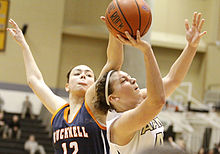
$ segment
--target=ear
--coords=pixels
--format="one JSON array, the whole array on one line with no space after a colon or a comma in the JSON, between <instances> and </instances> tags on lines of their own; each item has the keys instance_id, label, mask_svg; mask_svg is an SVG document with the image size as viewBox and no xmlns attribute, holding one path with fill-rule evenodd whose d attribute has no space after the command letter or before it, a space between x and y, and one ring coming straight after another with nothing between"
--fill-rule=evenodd
<instances>
[{"instance_id":1,"label":"ear","mask_svg":"<svg viewBox=\"0 0 220 154\"><path fill-rule=\"evenodd\" d=\"M66 82L65 87L66 92L69 92L69 83L67 83Z\"/></svg>"},{"instance_id":2,"label":"ear","mask_svg":"<svg viewBox=\"0 0 220 154\"><path fill-rule=\"evenodd\" d=\"M109 102L116 103L120 100L120 98L115 96L111 94L111 95L108 96L108 98Z\"/></svg>"}]
</instances>

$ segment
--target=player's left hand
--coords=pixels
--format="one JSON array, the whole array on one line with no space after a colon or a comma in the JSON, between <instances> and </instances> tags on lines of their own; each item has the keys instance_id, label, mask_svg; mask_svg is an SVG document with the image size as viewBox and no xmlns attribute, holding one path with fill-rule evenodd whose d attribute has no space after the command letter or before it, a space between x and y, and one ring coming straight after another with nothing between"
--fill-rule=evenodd
<instances>
[{"instance_id":1,"label":"player's left hand","mask_svg":"<svg viewBox=\"0 0 220 154\"><path fill-rule=\"evenodd\" d=\"M141 40L140 33L139 29L138 31L137 29L137 36L136 40L128 33L130 32L125 31L125 34L128 39L129 40L127 40L120 35L117 35L118 38L120 42L126 45L130 45L141 50L141 51L145 50L152 47L151 46L148 42L147 42L143 40Z\"/></svg>"},{"instance_id":2,"label":"player's left hand","mask_svg":"<svg viewBox=\"0 0 220 154\"><path fill-rule=\"evenodd\" d=\"M13 28L7 28L7 32L8 30L9 32L13 39L14 38L15 39L17 43L21 46L26 42L23 34L21 29L19 27L14 20L10 19L9 22L10 25L11 23L12 27Z\"/></svg>"},{"instance_id":3,"label":"player's left hand","mask_svg":"<svg viewBox=\"0 0 220 154\"><path fill-rule=\"evenodd\" d=\"M205 31L201 32L203 25L205 21L205 19L202 19L201 21L201 15L203 14L195 12L194 12L193 16L193 20L191 28L189 25L188 19L185 19L185 23L186 35L186 39L188 42L189 46L194 47L198 47L200 40L207 32Z\"/></svg>"}]
</instances>

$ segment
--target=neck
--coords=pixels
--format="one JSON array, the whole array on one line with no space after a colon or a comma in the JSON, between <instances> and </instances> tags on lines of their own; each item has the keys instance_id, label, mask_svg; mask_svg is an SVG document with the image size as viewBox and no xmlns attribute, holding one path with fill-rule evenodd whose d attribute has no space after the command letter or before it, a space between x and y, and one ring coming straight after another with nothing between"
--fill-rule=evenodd
<instances>
[{"instance_id":1,"label":"neck","mask_svg":"<svg viewBox=\"0 0 220 154\"><path fill-rule=\"evenodd\" d=\"M84 97L75 95L75 94L70 93L69 96L69 100L70 110L70 114L68 115L71 115L75 113L80 108L84 101Z\"/></svg>"},{"instance_id":2,"label":"neck","mask_svg":"<svg viewBox=\"0 0 220 154\"><path fill-rule=\"evenodd\" d=\"M82 104L85 98L85 97L81 95L78 95L71 93L69 95L69 104L72 105Z\"/></svg>"},{"instance_id":3,"label":"neck","mask_svg":"<svg viewBox=\"0 0 220 154\"><path fill-rule=\"evenodd\" d=\"M117 113L121 113L135 108L140 104L141 104L144 99L143 97L139 97L141 98L137 98L133 100L129 100L129 104L127 100L126 103L124 102L120 104L128 104L126 106L124 105L119 106L116 108L115 108Z\"/></svg>"}]
</instances>

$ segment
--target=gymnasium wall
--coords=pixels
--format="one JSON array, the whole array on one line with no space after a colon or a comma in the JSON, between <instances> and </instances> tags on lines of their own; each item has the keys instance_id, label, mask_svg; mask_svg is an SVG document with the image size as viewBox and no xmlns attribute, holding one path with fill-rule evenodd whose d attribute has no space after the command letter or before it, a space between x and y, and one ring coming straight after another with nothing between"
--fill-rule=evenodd
<instances>
[{"instance_id":1,"label":"gymnasium wall","mask_svg":"<svg viewBox=\"0 0 220 154\"><path fill-rule=\"evenodd\" d=\"M213 26L217 17L217 10L216 6L217 0L183 0L185 1L177 0L158 0L152 2L154 3L152 31L152 44L163 76L165 76L176 59L181 53L186 44L185 37L185 32L184 19L187 18L191 21L193 12L196 11L202 12L206 22L203 29L208 31L208 34L202 39L197 53L190 69L184 81L188 82L192 82L193 88L192 96L202 101L205 91L211 83L218 84L220 81L218 77L220 77L220 71L217 71L216 65L220 65L218 61L219 55L213 54L213 50L209 52L210 45L215 39L215 29ZM64 20L64 25L69 26L80 25L85 28L79 30L87 32L85 31L93 30L91 26L95 25L100 28L103 24L98 20L99 16L104 14L105 8L109 2L109 0L99 2L99 8L94 1L85 1L81 2L77 1L67 0ZM78 33L73 32L68 35L63 35L62 58L59 80L59 88L62 88L66 81L64 77L66 73L67 68L63 62L68 63L67 60L71 57L69 52L71 50L78 51L76 47L75 49L73 44L77 43L79 48L85 50L89 51L90 46L85 46L86 42L90 40L96 40L96 32L93 33L94 35ZM102 57L102 61L96 62L98 67L94 68L90 65L97 75L101 69L105 62L105 57L106 37L103 36L100 41L103 40L103 43L99 42L99 46L96 51L103 54L94 54L97 60L98 56L104 56L104 60ZM84 57L87 60L83 63L89 63L86 58L84 52L77 52L77 57ZM74 56L75 52L74 51L72 64L75 65L82 61L82 59L75 60ZM218 53L219 49L215 49L214 51ZM213 74L215 74L215 78L213 81ZM214 57L217 60L213 60L213 55ZM96 48L96 47L93 43L93 47Z\"/></svg>"},{"instance_id":2,"label":"gymnasium wall","mask_svg":"<svg viewBox=\"0 0 220 154\"><path fill-rule=\"evenodd\" d=\"M100 72L106 61L106 54L107 40L99 39L95 38L91 38L66 35L63 35L63 39L61 48L62 52L60 56L60 62L58 80L58 88L59 88L63 89L65 85L66 81L66 75L69 70L73 67L82 64L87 65L93 70L97 77Z\"/></svg>"},{"instance_id":3,"label":"gymnasium wall","mask_svg":"<svg viewBox=\"0 0 220 154\"><path fill-rule=\"evenodd\" d=\"M154 50L161 70L162 75L165 76L174 61L180 53L184 47L186 43L185 38L185 32L184 19L188 18L191 22L193 12L196 11L203 13L203 17L206 21L202 29L208 31L207 35L201 40L199 48L191 67L184 81L188 82L192 82L193 88L193 97L202 100L207 89L212 89L211 85L219 85L220 82L220 72L218 68L220 64L219 57L220 59L220 48L215 45L215 42L217 38L218 23L220 6L220 0L166 0L158 0L154 2L154 17L152 29L152 37L154 41L155 46ZM220 88L219 86L214 90L219 90ZM159 36L163 36L162 38Z\"/></svg>"},{"instance_id":4,"label":"gymnasium wall","mask_svg":"<svg viewBox=\"0 0 220 154\"><path fill-rule=\"evenodd\" d=\"M63 88L66 82L66 75L70 68L80 64L85 64L92 68L97 77L99 74L106 61L106 51L108 40L108 34L104 24L100 19L100 16L105 15L105 10L111 0L104 0L100 1L96 0L95 1L87 0L82 1L70 0L66 0L65 6L63 27L64 26L62 38L61 52L60 61L60 65L58 78L58 88ZM64 30L70 28L71 30L67 32Z\"/></svg>"},{"instance_id":5,"label":"gymnasium wall","mask_svg":"<svg viewBox=\"0 0 220 154\"><path fill-rule=\"evenodd\" d=\"M204 69L203 64L205 60L204 54L202 53L197 53L193 61L188 73L185 78L184 81L185 82L192 82L193 88L192 94L195 98L199 99L202 98L203 90L204 82L203 84L204 78ZM165 77L169 71L172 65L178 57L181 54L182 50L178 50L174 49L157 47L153 47L154 52L157 59L162 76L163 77ZM186 88L183 88L181 89L186 91Z\"/></svg>"},{"instance_id":6,"label":"gymnasium wall","mask_svg":"<svg viewBox=\"0 0 220 154\"><path fill-rule=\"evenodd\" d=\"M44 77L45 82L52 88L63 88L66 82L66 73L71 67L80 64L86 64L92 68L97 76L104 65L106 60L106 50L108 39L108 35L104 24L100 21L99 17L105 13L105 10L110 0L86 0L82 1L74 0L68 0L64 1L56 0L18 0L11 0L10 3L9 17L14 19L21 28L24 23L29 25L25 36L31 48L36 61ZM194 60L191 68L184 81L189 81L193 83L193 96L202 101L205 90L212 84L216 84L220 83L220 72L218 68L220 55L219 49L215 45L217 25L219 0L156 0L154 3L152 33L152 45L161 70L162 75L165 76L172 64L181 52L185 45L185 36L184 19L188 17L191 22L193 11L201 11L206 19L206 23L203 28L208 31L207 36L203 39L198 52ZM5 53L0 51L0 82L26 85L26 79L22 55L19 47L8 35Z\"/></svg>"},{"instance_id":7,"label":"gymnasium wall","mask_svg":"<svg viewBox=\"0 0 220 154\"><path fill-rule=\"evenodd\" d=\"M28 24L28 28L25 37L27 41L31 48L32 52L41 71L47 84L53 87L56 87L59 63L62 28L63 16L64 5L64 1L56 0L18 0L11 0L10 2L9 17L15 20L21 28L24 24ZM26 84L26 80L23 59L22 55L21 50L14 40L8 36L7 38L6 51L4 52L0 52L0 81L3 82L13 83Z\"/></svg>"},{"instance_id":8,"label":"gymnasium wall","mask_svg":"<svg viewBox=\"0 0 220 154\"><path fill-rule=\"evenodd\" d=\"M33 114L38 115L40 115L39 114L41 110L42 104L38 98L37 97L37 96L30 92L26 92L22 91L12 90L0 89L1 99L5 100L4 101L4 103L3 110L7 112L14 113L21 113L23 104L24 100L25 102L25 97L28 96L29 96L29 99L32 105L32 108Z\"/></svg>"}]
</instances>

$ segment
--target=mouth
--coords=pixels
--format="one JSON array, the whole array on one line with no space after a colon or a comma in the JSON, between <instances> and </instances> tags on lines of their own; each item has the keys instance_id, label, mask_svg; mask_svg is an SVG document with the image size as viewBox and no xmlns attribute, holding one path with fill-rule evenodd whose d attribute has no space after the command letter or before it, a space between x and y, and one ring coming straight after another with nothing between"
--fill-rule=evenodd
<instances>
[{"instance_id":1,"label":"mouth","mask_svg":"<svg viewBox=\"0 0 220 154\"><path fill-rule=\"evenodd\" d=\"M83 82L79 82L78 84L80 85L87 86L87 83Z\"/></svg>"}]
</instances>

